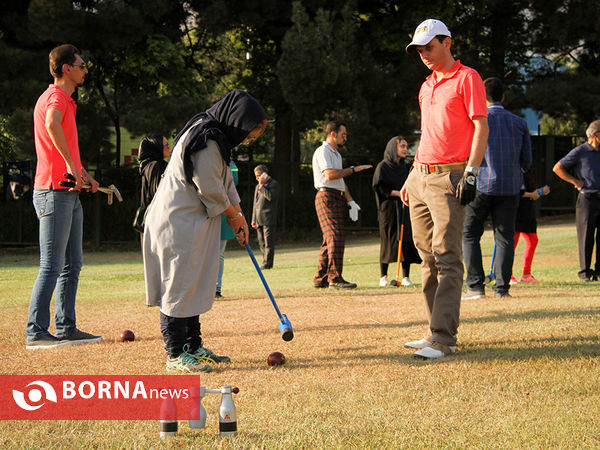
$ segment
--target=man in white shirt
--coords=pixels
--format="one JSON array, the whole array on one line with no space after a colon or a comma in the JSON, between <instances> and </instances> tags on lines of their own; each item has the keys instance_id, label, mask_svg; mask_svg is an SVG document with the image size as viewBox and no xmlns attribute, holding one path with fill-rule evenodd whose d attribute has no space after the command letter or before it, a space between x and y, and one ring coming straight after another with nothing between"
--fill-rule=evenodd
<instances>
[{"instance_id":1,"label":"man in white shirt","mask_svg":"<svg viewBox=\"0 0 600 450\"><path fill-rule=\"evenodd\" d=\"M326 288L351 289L356 288L356 284L345 281L342 276L345 241L344 218L345 201L350 208L349 212L350 218L354 221L358 220L358 212L360 208L353 200L343 178L352 174L372 167L372 165L351 166L344 169L342 165L342 157L337 149L345 144L347 136L346 125L339 121L330 121L326 127L326 139L320 147L315 150L312 161L314 182L317 193L315 199L315 206L323 236L323 241L320 248L318 271L313 280L314 288Z\"/></svg>"}]
</instances>

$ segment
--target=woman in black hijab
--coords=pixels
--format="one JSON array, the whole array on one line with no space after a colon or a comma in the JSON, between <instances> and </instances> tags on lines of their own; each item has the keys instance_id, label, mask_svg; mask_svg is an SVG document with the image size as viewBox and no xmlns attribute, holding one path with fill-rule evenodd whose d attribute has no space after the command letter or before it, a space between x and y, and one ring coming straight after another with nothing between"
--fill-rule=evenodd
<instances>
[{"instance_id":1,"label":"woman in black hijab","mask_svg":"<svg viewBox=\"0 0 600 450\"><path fill-rule=\"evenodd\" d=\"M401 284L405 286L412 286L413 284L409 277L411 263L422 263L412 239L412 231L410 223L409 210L405 208L400 200L400 190L409 174L409 167L405 160L408 148L408 141L402 136L396 136L388 141L384 154L384 158L377 166L374 173L372 186L375 191L378 210L379 229L381 242L380 247L380 271L381 275L380 286L384 286L388 284L387 274L389 263L396 262L398 254L398 247L400 236L400 223L404 224L401 261L403 276Z\"/></svg>"},{"instance_id":2,"label":"woman in black hijab","mask_svg":"<svg viewBox=\"0 0 600 450\"><path fill-rule=\"evenodd\" d=\"M177 135L169 163L146 215L143 244L144 267L147 305L160 306L161 328L168 356L166 366L168 371L208 372L212 368L205 363L230 362L228 357L216 355L204 346L200 334L199 315L211 309L214 299L220 248L221 213L227 215L227 223L236 231L236 238L243 247L248 241L248 226L240 207L240 199L234 184L230 165L232 148L242 143L246 143L261 135L266 126L266 115L260 104L246 92L235 89L206 111L193 117Z\"/></svg>"},{"instance_id":3,"label":"woman in black hijab","mask_svg":"<svg viewBox=\"0 0 600 450\"><path fill-rule=\"evenodd\" d=\"M162 134L149 134L140 141L138 152L139 170L141 177L141 188L140 207L138 211L139 219L137 216L134 225L138 231L142 232L144 224L143 219L144 213L151 202L157 189L163 174L167 166L165 159L169 157L170 150L167 139Z\"/></svg>"}]
</instances>

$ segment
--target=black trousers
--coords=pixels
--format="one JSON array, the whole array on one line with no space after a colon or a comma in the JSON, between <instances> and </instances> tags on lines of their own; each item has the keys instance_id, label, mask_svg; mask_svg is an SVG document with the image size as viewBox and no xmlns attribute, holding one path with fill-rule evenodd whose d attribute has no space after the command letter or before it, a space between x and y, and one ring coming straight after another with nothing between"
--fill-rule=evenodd
<instances>
[{"instance_id":1,"label":"black trousers","mask_svg":"<svg viewBox=\"0 0 600 450\"><path fill-rule=\"evenodd\" d=\"M581 279L591 278L600 276L600 194L587 194L579 193L576 205L576 225L578 241L579 259L581 269L578 274ZM592 267L592 260L594 245L596 246L595 259L595 271Z\"/></svg>"},{"instance_id":2,"label":"black trousers","mask_svg":"<svg viewBox=\"0 0 600 450\"><path fill-rule=\"evenodd\" d=\"M275 246L274 242L275 232L275 226L259 225L257 228L257 235L260 249L263 256L263 265L270 268L273 267Z\"/></svg>"},{"instance_id":3,"label":"black trousers","mask_svg":"<svg viewBox=\"0 0 600 450\"><path fill-rule=\"evenodd\" d=\"M470 289L483 290L485 275L483 267L480 240L484 230L484 222L488 215L491 214L496 250L494 269L496 280L493 290L500 293L508 293L514 258L514 238L516 217L519 201L519 195L509 196L492 196L477 191L475 199L467 205L463 236L463 249L465 264L467 271L467 285Z\"/></svg>"},{"instance_id":4,"label":"black trousers","mask_svg":"<svg viewBox=\"0 0 600 450\"><path fill-rule=\"evenodd\" d=\"M189 344L188 352L193 353L202 346L202 342L200 328L199 316L194 316L186 318L177 318L168 316L160 312L161 330L165 344L165 349L168 355L174 358L179 356L183 351L184 345Z\"/></svg>"}]
</instances>

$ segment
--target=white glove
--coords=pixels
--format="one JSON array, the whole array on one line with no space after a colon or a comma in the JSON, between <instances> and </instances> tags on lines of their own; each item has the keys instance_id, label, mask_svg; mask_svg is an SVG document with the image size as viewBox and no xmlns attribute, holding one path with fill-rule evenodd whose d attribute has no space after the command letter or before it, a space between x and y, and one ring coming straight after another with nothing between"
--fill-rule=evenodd
<instances>
[{"instance_id":1,"label":"white glove","mask_svg":"<svg viewBox=\"0 0 600 450\"><path fill-rule=\"evenodd\" d=\"M348 203L349 208L350 206L349 215L352 221L357 221L358 219L358 213L361 209L358 204L354 201L352 201Z\"/></svg>"}]
</instances>

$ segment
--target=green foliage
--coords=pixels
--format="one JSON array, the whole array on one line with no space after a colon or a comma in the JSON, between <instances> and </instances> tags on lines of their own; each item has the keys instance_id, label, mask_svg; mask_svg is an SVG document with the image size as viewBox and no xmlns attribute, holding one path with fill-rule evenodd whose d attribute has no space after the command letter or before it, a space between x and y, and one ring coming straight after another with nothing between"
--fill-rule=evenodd
<instances>
[{"instance_id":1,"label":"green foliage","mask_svg":"<svg viewBox=\"0 0 600 450\"><path fill-rule=\"evenodd\" d=\"M8 132L7 127L7 121L5 117L0 116L0 164L4 162L14 160L16 155L15 142L15 137Z\"/></svg>"},{"instance_id":2,"label":"green foliage","mask_svg":"<svg viewBox=\"0 0 600 450\"><path fill-rule=\"evenodd\" d=\"M540 132L545 135L570 136L585 136L585 129L587 128L587 124L577 120L576 116L572 113L560 118L556 118L546 114L543 115L540 121Z\"/></svg>"}]
</instances>

